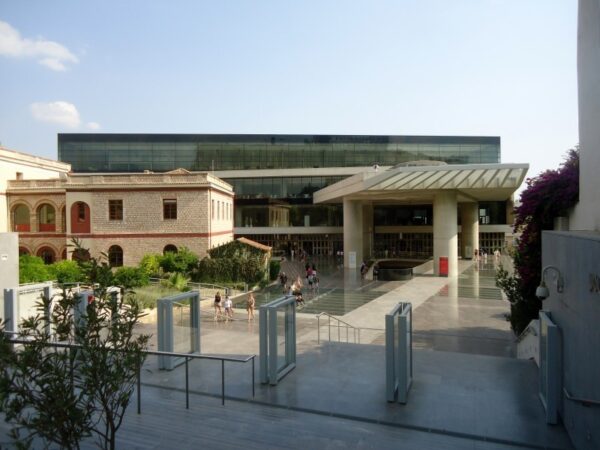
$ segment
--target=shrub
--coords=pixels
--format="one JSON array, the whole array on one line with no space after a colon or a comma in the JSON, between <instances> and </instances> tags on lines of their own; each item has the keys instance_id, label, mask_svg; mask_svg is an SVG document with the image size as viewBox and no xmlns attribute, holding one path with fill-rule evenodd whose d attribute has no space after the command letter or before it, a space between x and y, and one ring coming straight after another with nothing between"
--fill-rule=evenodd
<instances>
[{"instance_id":1,"label":"shrub","mask_svg":"<svg viewBox=\"0 0 600 450\"><path fill-rule=\"evenodd\" d=\"M202 282L219 282L226 283L237 282L246 283L253 285L266 278L265 268L260 259L255 256L245 257L233 256L225 258L205 258L200 261L198 271L194 273L196 280Z\"/></svg>"},{"instance_id":2,"label":"shrub","mask_svg":"<svg viewBox=\"0 0 600 450\"><path fill-rule=\"evenodd\" d=\"M63 260L48 266L48 270L52 279L55 279L59 283L73 283L82 282L85 277L79 265L76 261L68 260Z\"/></svg>"},{"instance_id":3,"label":"shrub","mask_svg":"<svg viewBox=\"0 0 600 450\"><path fill-rule=\"evenodd\" d=\"M116 285L122 286L126 288L132 288L144 286L149 283L149 277L144 270L138 267L121 267L116 270L114 276Z\"/></svg>"},{"instance_id":4,"label":"shrub","mask_svg":"<svg viewBox=\"0 0 600 450\"><path fill-rule=\"evenodd\" d=\"M269 268L269 279L272 280L276 279L278 275L280 272L281 265L279 261L271 260L270 259Z\"/></svg>"},{"instance_id":5,"label":"shrub","mask_svg":"<svg viewBox=\"0 0 600 450\"><path fill-rule=\"evenodd\" d=\"M172 273L177 272L188 274L192 272L198 265L198 256L191 252L188 248L182 247L177 253L167 252L164 256L160 257L159 265L166 272Z\"/></svg>"},{"instance_id":6,"label":"shrub","mask_svg":"<svg viewBox=\"0 0 600 450\"><path fill-rule=\"evenodd\" d=\"M160 261L162 256L158 254L145 254L141 260L138 266L148 277L156 276L160 276Z\"/></svg>"},{"instance_id":7,"label":"shrub","mask_svg":"<svg viewBox=\"0 0 600 450\"><path fill-rule=\"evenodd\" d=\"M552 230L554 218L566 215L578 200L579 184L579 155L577 150L570 150L565 161L558 170L548 170L537 176L526 181L527 187L521 196L521 205L515 209L515 231L522 231L514 256L515 275L511 276L502 270L497 273L496 285L501 287L511 302L510 323L517 336L526 328L530 321L537 318L542 303L535 295L535 291L540 282L542 263L542 230Z\"/></svg>"},{"instance_id":8,"label":"shrub","mask_svg":"<svg viewBox=\"0 0 600 450\"><path fill-rule=\"evenodd\" d=\"M188 285L189 279L180 273L176 272L171 275L168 280L163 281L168 287L172 287L176 289L181 292L185 292L190 290Z\"/></svg>"},{"instance_id":9,"label":"shrub","mask_svg":"<svg viewBox=\"0 0 600 450\"><path fill-rule=\"evenodd\" d=\"M26 283L47 281L52 279L50 272L41 257L26 255L22 255L19 259L19 283Z\"/></svg>"}]
</instances>

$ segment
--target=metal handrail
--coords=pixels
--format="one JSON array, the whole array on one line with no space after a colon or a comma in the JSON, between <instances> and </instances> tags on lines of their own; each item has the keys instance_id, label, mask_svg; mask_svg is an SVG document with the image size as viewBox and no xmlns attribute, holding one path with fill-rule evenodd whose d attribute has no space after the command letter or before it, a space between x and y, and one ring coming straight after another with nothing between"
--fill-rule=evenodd
<instances>
[{"instance_id":1,"label":"metal handrail","mask_svg":"<svg viewBox=\"0 0 600 450\"><path fill-rule=\"evenodd\" d=\"M575 402L580 403L584 406L600 406L600 401L598 400L579 398L572 396L566 388L563 388L563 392L565 396L565 398L571 401Z\"/></svg>"},{"instance_id":2,"label":"metal handrail","mask_svg":"<svg viewBox=\"0 0 600 450\"><path fill-rule=\"evenodd\" d=\"M223 291L228 290L233 291L244 292L243 290L237 289L230 286L224 286L215 284L195 282L190 281L186 284L189 286L197 287L198 289L202 288L207 289L218 289ZM149 280L154 283L160 283L160 281L165 280L162 278L149 277Z\"/></svg>"},{"instance_id":3,"label":"metal handrail","mask_svg":"<svg viewBox=\"0 0 600 450\"><path fill-rule=\"evenodd\" d=\"M358 334L358 343L360 343L360 328L353 326L346 322L326 312L321 312L316 316L318 321L318 343L320 343L320 320L322 315L328 317L328 340L331 341L331 320L332 318L337 321L338 337L338 342L342 341L341 340L340 333L340 328L346 328L346 341L347 343L349 338L348 331L349 329L353 329L354 343L357 343L357 332ZM345 325L342 327L339 325L341 324Z\"/></svg>"},{"instance_id":4,"label":"metal handrail","mask_svg":"<svg viewBox=\"0 0 600 450\"><path fill-rule=\"evenodd\" d=\"M210 355L170 352L161 351L141 350L142 354L147 355L163 356L184 358L185 362L185 381L186 409L189 409L189 361L194 359L221 360L221 393L222 405L225 405L225 362L247 363L248 361L252 361L252 397L255 398L255 361L256 355L250 355L243 358L226 357ZM141 415L141 364L137 370L137 413ZM80 344L57 342L46 343L44 344L51 347L72 349L83 347ZM31 344L34 340L14 339L10 338L8 344ZM14 332L4 332L8 334L17 334Z\"/></svg>"},{"instance_id":5,"label":"metal handrail","mask_svg":"<svg viewBox=\"0 0 600 450\"><path fill-rule=\"evenodd\" d=\"M533 334L533 336L538 336L539 328L539 320L535 319L531 320L527 326L522 332L516 339L517 343L521 342L528 334Z\"/></svg>"}]
</instances>

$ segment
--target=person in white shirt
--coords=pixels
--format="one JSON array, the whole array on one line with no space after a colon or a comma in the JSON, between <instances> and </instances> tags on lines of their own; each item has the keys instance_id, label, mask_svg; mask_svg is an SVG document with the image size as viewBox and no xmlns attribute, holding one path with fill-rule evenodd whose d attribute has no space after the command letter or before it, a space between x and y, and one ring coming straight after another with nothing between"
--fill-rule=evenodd
<instances>
[{"instance_id":1,"label":"person in white shirt","mask_svg":"<svg viewBox=\"0 0 600 450\"><path fill-rule=\"evenodd\" d=\"M233 319L233 305L231 300L229 296L227 295L226 294L224 305L225 311L225 315L229 318Z\"/></svg>"}]
</instances>

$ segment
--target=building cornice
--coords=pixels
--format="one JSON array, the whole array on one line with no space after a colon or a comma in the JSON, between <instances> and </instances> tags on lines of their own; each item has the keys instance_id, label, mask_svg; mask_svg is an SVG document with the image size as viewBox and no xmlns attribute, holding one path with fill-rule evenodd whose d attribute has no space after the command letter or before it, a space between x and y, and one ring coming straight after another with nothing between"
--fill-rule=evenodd
<instances>
[{"instance_id":1,"label":"building cornice","mask_svg":"<svg viewBox=\"0 0 600 450\"><path fill-rule=\"evenodd\" d=\"M51 170L67 173L72 169L70 164L36 156L31 155L13 150L4 147L0 147L0 161L3 161L15 164L25 165L42 169Z\"/></svg>"}]
</instances>

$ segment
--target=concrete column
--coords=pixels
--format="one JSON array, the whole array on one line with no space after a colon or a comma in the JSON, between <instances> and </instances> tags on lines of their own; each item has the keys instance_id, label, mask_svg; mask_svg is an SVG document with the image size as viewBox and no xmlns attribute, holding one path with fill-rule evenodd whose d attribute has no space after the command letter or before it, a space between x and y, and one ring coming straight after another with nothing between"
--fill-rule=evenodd
<instances>
[{"instance_id":1,"label":"concrete column","mask_svg":"<svg viewBox=\"0 0 600 450\"><path fill-rule=\"evenodd\" d=\"M373 244L374 235L373 214L373 203L365 203L362 208L363 212L363 257L366 259L370 258L373 254L374 247Z\"/></svg>"},{"instance_id":2,"label":"concrete column","mask_svg":"<svg viewBox=\"0 0 600 450\"><path fill-rule=\"evenodd\" d=\"M463 259L472 259L474 256L474 250L479 248L479 228L478 207L478 203L472 202L474 203L463 203L461 206L461 230L462 228L461 237L461 254Z\"/></svg>"},{"instance_id":3,"label":"concrete column","mask_svg":"<svg viewBox=\"0 0 600 450\"><path fill-rule=\"evenodd\" d=\"M355 269L360 266L363 258L363 210L361 201L343 199L343 222L344 242L344 268L349 269ZM353 252L356 256L351 265L350 256Z\"/></svg>"},{"instance_id":4,"label":"concrete column","mask_svg":"<svg viewBox=\"0 0 600 450\"><path fill-rule=\"evenodd\" d=\"M448 277L456 277L458 273L457 224L457 206L456 193L452 191L446 191L435 195L433 206L433 245L434 271L435 275L439 276L439 257L448 257Z\"/></svg>"}]
</instances>

